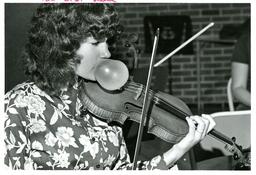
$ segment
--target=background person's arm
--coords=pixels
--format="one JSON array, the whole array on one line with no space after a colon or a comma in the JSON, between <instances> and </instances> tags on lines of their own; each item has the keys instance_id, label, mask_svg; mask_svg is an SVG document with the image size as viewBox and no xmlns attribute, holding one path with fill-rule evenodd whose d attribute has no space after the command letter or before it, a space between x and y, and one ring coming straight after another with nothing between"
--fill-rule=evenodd
<instances>
[{"instance_id":1,"label":"background person's arm","mask_svg":"<svg viewBox=\"0 0 256 175\"><path fill-rule=\"evenodd\" d=\"M247 85L248 78L249 68L248 64L241 63L237 62L232 62L232 91L234 96L239 102L248 106L251 106L251 102L250 93L248 90Z\"/></svg>"}]
</instances>

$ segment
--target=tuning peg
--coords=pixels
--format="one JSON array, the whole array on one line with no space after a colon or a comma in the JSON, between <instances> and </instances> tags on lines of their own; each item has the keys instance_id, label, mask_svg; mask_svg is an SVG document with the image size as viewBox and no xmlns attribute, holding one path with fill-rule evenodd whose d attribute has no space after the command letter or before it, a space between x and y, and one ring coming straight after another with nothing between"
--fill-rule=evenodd
<instances>
[{"instance_id":1,"label":"tuning peg","mask_svg":"<svg viewBox=\"0 0 256 175\"><path fill-rule=\"evenodd\" d=\"M234 160L238 160L239 158L238 154L236 152L233 156Z\"/></svg>"}]
</instances>

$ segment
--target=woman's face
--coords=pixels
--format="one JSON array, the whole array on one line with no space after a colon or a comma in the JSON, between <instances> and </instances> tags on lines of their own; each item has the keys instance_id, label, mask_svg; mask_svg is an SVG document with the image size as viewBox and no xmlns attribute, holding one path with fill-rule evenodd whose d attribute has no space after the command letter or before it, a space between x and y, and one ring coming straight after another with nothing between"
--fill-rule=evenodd
<instances>
[{"instance_id":1,"label":"woman's face","mask_svg":"<svg viewBox=\"0 0 256 175\"><path fill-rule=\"evenodd\" d=\"M96 40L92 37L88 37L80 46L76 53L81 59L77 66L76 67L76 71L75 69L76 74L86 79L91 80L95 80L94 72L96 66L101 59L105 59L110 57L111 55L108 49L107 39L106 38L103 40L98 41Z\"/></svg>"}]
</instances>

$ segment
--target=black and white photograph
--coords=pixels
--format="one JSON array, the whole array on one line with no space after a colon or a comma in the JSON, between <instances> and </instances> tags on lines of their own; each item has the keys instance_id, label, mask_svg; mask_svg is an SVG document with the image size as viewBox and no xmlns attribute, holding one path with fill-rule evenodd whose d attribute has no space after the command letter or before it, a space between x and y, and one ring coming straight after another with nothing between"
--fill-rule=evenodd
<instances>
[{"instance_id":1,"label":"black and white photograph","mask_svg":"<svg viewBox=\"0 0 256 175\"><path fill-rule=\"evenodd\" d=\"M2 119L4 130L1 138L3 147L2 167L6 170L138 170L146 171L153 170L172 170L167 174L183 171L187 172L202 170L213 172L218 170L219 174L230 172L251 174L255 168L253 157L253 124L251 91L253 95L253 68L251 64L253 53L254 20L253 11L254 4L250 0L244 1L159 1L83 0L37 0L28 2L6 1L2 3L2 25L3 89Z\"/></svg>"}]
</instances>

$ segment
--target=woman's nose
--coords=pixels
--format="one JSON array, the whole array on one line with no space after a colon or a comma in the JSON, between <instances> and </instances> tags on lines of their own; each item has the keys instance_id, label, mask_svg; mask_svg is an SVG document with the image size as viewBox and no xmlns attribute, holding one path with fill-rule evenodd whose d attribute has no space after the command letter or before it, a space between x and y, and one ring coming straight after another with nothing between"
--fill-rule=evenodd
<instances>
[{"instance_id":1,"label":"woman's nose","mask_svg":"<svg viewBox=\"0 0 256 175\"><path fill-rule=\"evenodd\" d=\"M102 45L101 52L101 57L104 58L110 58L111 56L111 54L108 48L108 44L107 43L103 43Z\"/></svg>"}]
</instances>

